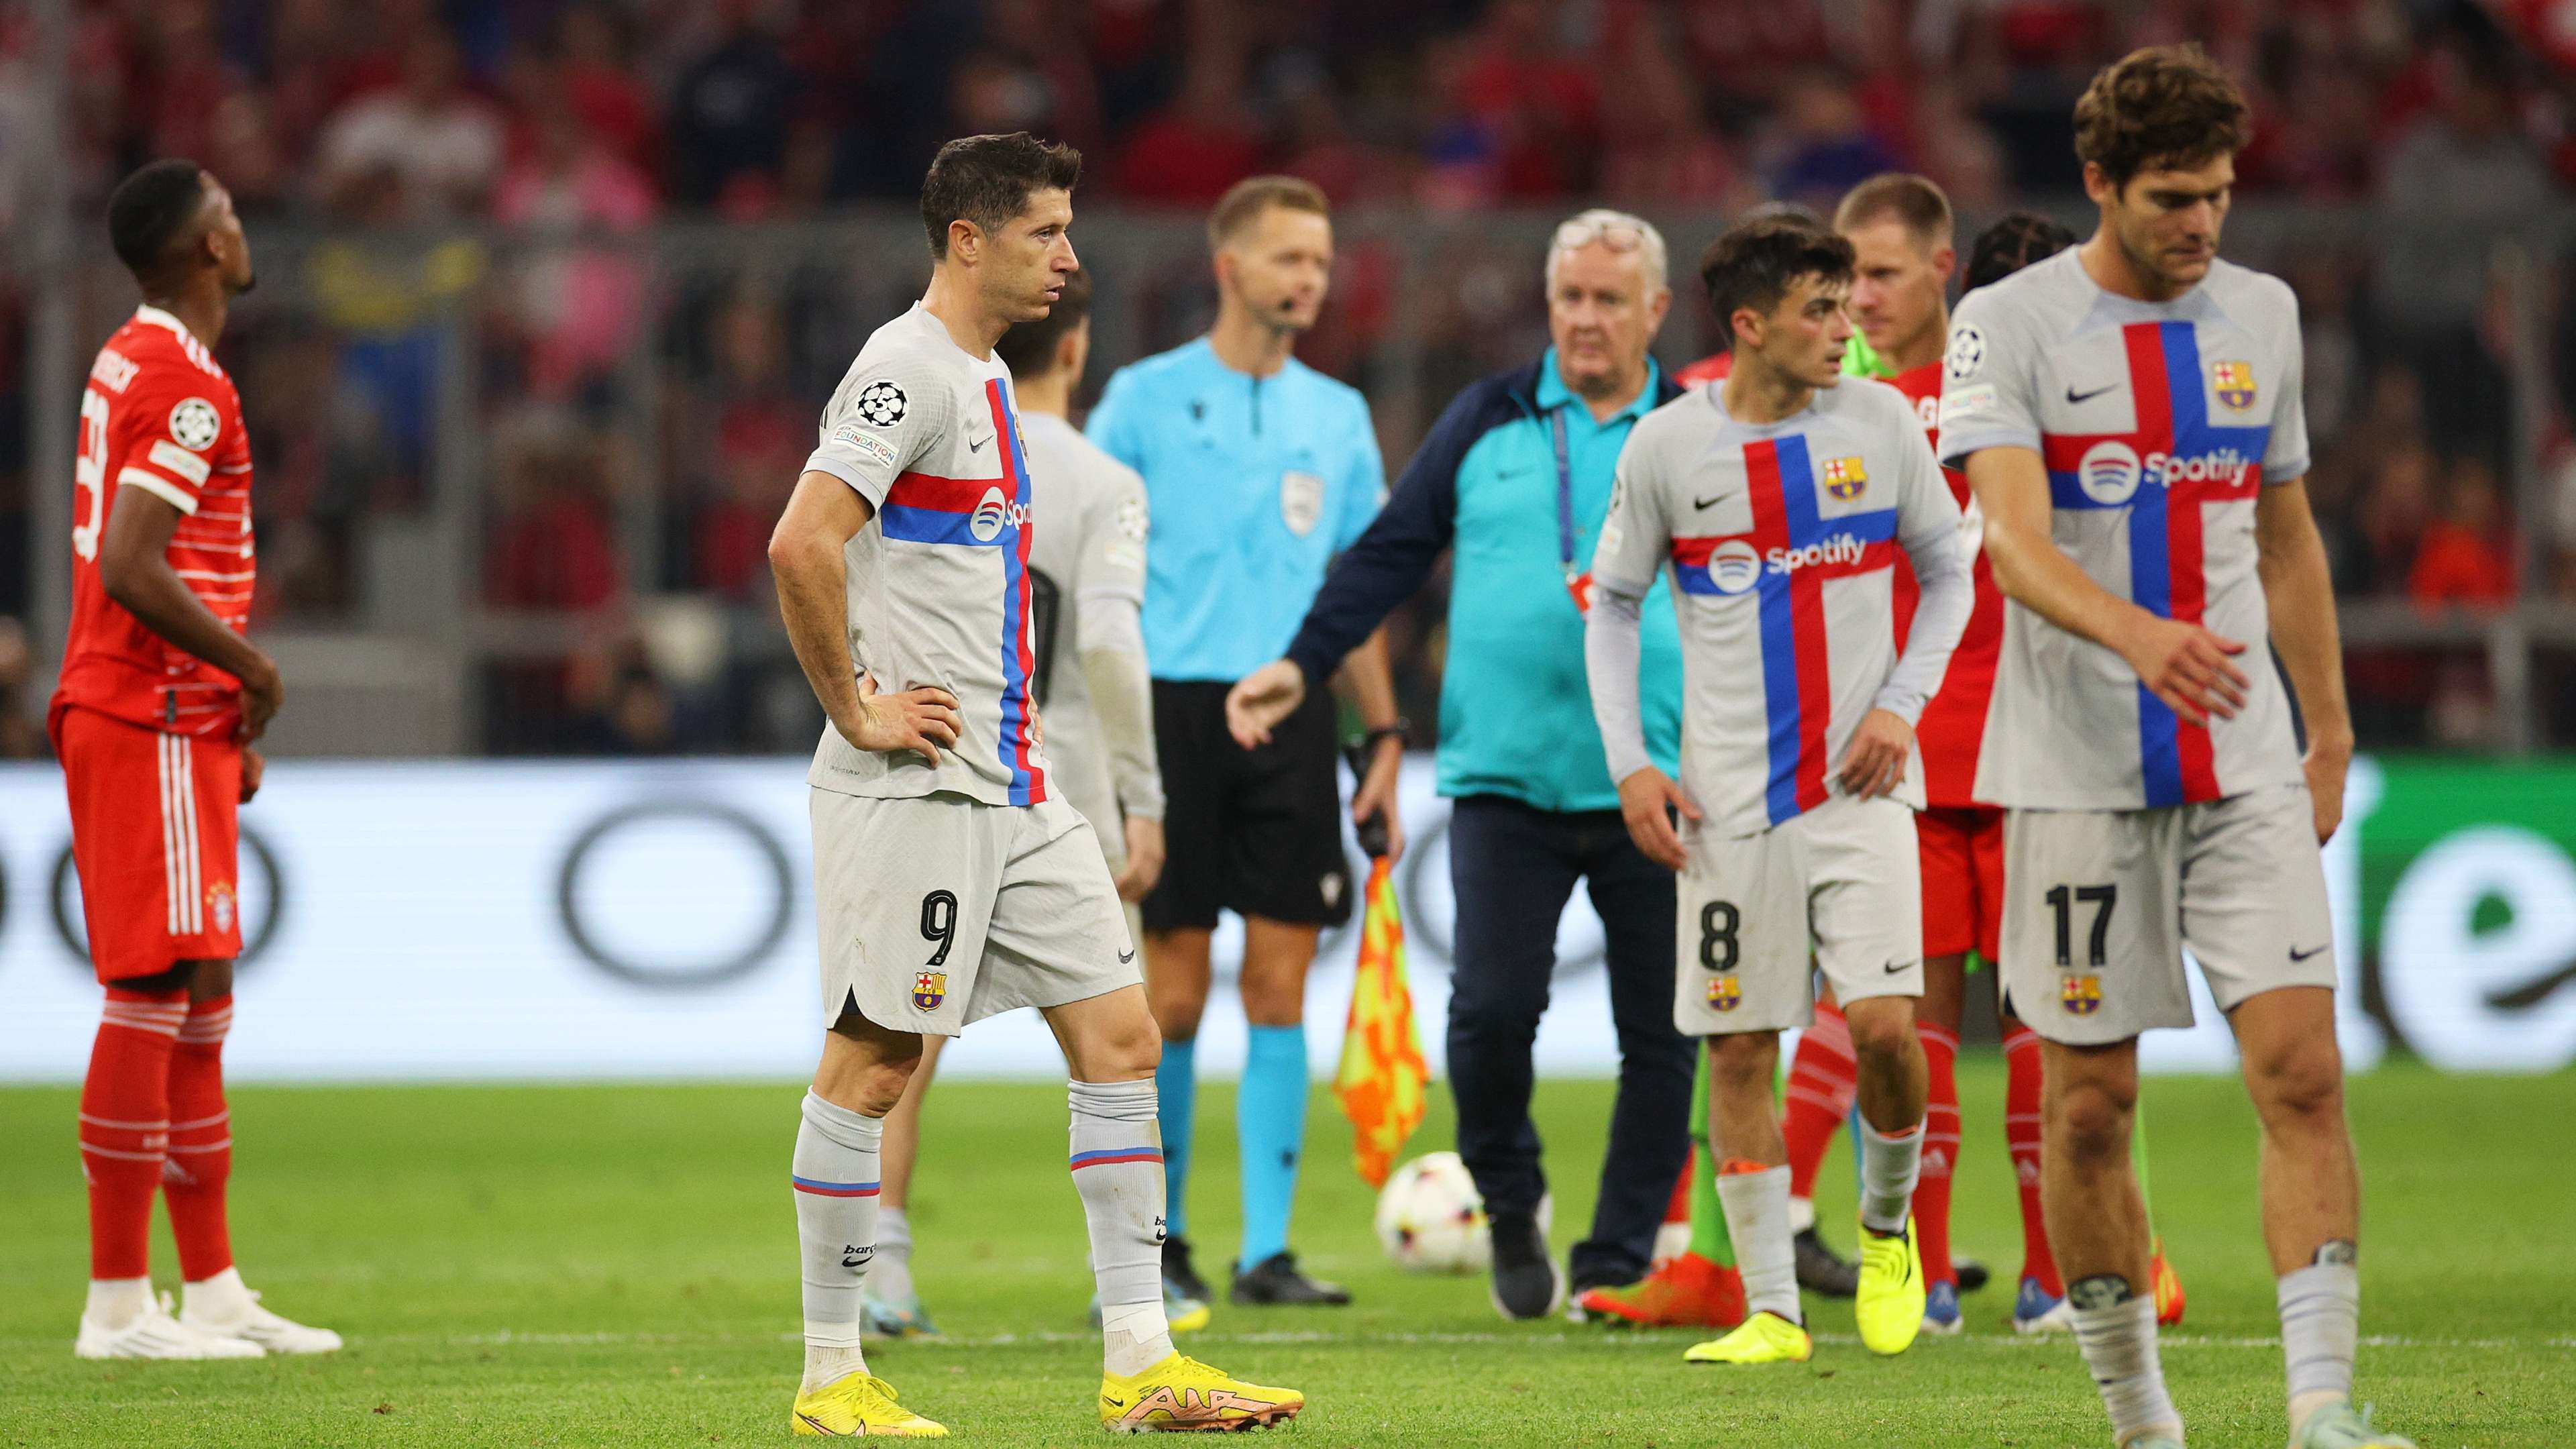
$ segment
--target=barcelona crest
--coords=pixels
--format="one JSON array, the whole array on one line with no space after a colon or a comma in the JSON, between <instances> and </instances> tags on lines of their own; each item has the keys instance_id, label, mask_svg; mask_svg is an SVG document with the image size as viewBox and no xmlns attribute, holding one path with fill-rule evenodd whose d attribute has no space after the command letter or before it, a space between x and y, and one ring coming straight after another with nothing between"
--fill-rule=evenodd
<instances>
[{"instance_id":1,"label":"barcelona crest","mask_svg":"<svg viewBox=\"0 0 2576 1449\"><path fill-rule=\"evenodd\" d=\"M1823 469L1823 487L1834 500L1847 502L1858 498L1865 492L1868 480L1863 459L1859 455L1826 460Z\"/></svg>"},{"instance_id":2,"label":"barcelona crest","mask_svg":"<svg viewBox=\"0 0 2576 1449\"><path fill-rule=\"evenodd\" d=\"M2257 385L2250 363L2239 361L2221 361L2213 364L2213 389L2219 401L2231 410L2244 411L2252 406L2257 397Z\"/></svg>"},{"instance_id":3,"label":"barcelona crest","mask_svg":"<svg viewBox=\"0 0 2576 1449\"><path fill-rule=\"evenodd\" d=\"M912 993L913 1004L923 1012L935 1011L945 1001L949 982L945 972L925 970L917 974Z\"/></svg>"},{"instance_id":4,"label":"barcelona crest","mask_svg":"<svg viewBox=\"0 0 2576 1449\"><path fill-rule=\"evenodd\" d=\"M2099 976L2095 974L2069 974L2062 978L2061 997L2063 1006L2069 1013L2081 1016L2088 1016L2097 1012L2101 1004L2101 989Z\"/></svg>"},{"instance_id":5,"label":"barcelona crest","mask_svg":"<svg viewBox=\"0 0 2576 1449\"><path fill-rule=\"evenodd\" d=\"M1711 978L1707 987L1707 1001L1710 1006L1720 1012L1731 1011L1741 1003L1740 978L1731 974L1721 974Z\"/></svg>"}]
</instances>

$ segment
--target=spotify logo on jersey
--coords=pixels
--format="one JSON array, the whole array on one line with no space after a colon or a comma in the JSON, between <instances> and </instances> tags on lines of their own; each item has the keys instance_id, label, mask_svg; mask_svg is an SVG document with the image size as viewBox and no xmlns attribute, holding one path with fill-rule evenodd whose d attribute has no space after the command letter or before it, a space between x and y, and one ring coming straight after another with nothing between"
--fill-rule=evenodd
<instances>
[{"instance_id":1,"label":"spotify logo on jersey","mask_svg":"<svg viewBox=\"0 0 2576 1449\"><path fill-rule=\"evenodd\" d=\"M969 531L978 543L990 543L1009 525L1025 525L1029 516L1026 507L1009 503L999 487L993 487L984 494L969 520Z\"/></svg>"},{"instance_id":2,"label":"spotify logo on jersey","mask_svg":"<svg viewBox=\"0 0 2576 1449\"><path fill-rule=\"evenodd\" d=\"M1754 588L1763 568L1760 555L1751 543L1738 539L1719 544L1712 551L1707 566L1712 586L1722 595L1740 594Z\"/></svg>"},{"instance_id":3,"label":"spotify logo on jersey","mask_svg":"<svg viewBox=\"0 0 2576 1449\"><path fill-rule=\"evenodd\" d=\"M2076 473L2077 484L2094 503L2116 505L2127 502L2137 490L2142 471L2138 454L2126 444L2116 441L2105 441L2096 444L2081 457Z\"/></svg>"}]
</instances>

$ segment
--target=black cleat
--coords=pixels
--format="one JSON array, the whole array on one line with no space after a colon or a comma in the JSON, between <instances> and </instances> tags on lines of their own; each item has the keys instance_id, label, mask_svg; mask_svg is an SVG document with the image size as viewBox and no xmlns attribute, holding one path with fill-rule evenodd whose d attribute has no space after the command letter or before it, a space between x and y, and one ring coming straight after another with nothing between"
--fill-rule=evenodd
<instances>
[{"instance_id":1,"label":"black cleat","mask_svg":"<svg viewBox=\"0 0 2576 1449\"><path fill-rule=\"evenodd\" d=\"M1192 1262L1190 1243L1185 1237L1174 1235L1166 1238L1162 1246L1162 1273L1165 1280L1179 1290L1182 1296L1204 1303L1213 1300L1214 1295L1206 1281L1196 1272Z\"/></svg>"},{"instance_id":2,"label":"black cleat","mask_svg":"<svg viewBox=\"0 0 2576 1449\"><path fill-rule=\"evenodd\" d=\"M1856 1297L1859 1279L1857 1266L1840 1258L1821 1238L1813 1226L1795 1235L1794 1242L1797 1281L1802 1288L1830 1298L1851 1299Z\"/></svg>"},{"instance_id":3,"label":"black cleat","mask_svg":"<svg viewBox=\"0 0 2576 1449\"><path fill-rule=\"evenodd\" d=\"M1985 1264L1975 1259L1953 1257L1953 1268L1958 1290L1963 1293L1974 1292L1984 1288L1991 1280L1991 1272Z\"/></svg>"},{"instance_id":4,"label":"black cleat","mask_svg":"<svg viewBox=\"0 0 2576 1449\"><path fill-rule=\"evenodd\" d=\"M1524 1320L1542 1318L1557 1310L1565 1300L1565 1279L1550 1255L1546 1241L1533 1215L1507 1214L1491 1220L1491 1298L1498 1311L1507 1319Z\"/></svg>"},{"instance_id":5,"label":"black cleat","mask_svg":"<svg viewBox=\"0 0 2576 1449\"><path fill-rule=\"evenodd\" d=\"M1293 1253L1282 1251L1266 1259L1249 1270L1237 1269L1231 1283L1230 1301L1239 1306L1342 1306L1351 1302L1350 1294L1339 1285L1315 1280L1298 1271Z\"/></svg>"}]
</instances>

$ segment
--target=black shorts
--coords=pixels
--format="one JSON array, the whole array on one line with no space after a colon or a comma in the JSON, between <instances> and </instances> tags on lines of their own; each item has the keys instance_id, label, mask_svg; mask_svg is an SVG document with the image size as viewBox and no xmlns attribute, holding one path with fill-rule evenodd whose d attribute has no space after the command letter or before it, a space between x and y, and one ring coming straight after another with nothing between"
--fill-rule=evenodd
<instances>
[{"instance_id":1,"label":"black shorts","mask_svg":"<svg viewBox=\"0 0 2576 1449\"><path fill-rule=\"evenodd\" d=\"M1330 692L1311 688L1301 706L1275 729L1270 743L1247 751L1235 742L1225 726L1224 705L1229 683L1155 679L1152 684L1156 733L1165 793L1166 864L1158 885L1141 905L1147 931L1215 927L1221 909L1293 924L1338 925L1349 919L1352 890L1349 864L1344 852L1337 768L1337 717Z\"/></svg>"}]
</instances>

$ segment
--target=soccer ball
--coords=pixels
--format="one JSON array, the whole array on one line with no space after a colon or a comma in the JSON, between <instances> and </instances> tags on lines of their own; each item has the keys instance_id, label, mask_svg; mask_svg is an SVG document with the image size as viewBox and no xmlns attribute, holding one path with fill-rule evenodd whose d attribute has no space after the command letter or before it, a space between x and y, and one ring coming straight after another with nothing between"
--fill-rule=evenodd
<instances>
[{"instance_id":1,"label":"soccer ball","mask_svg":"<svg viewBox=\"0 0 2576 1449\"><path fill-rule=\"evenodd\" d=\"M1390 1259L1407 1271L1459 1273L1478 1272L1489 1267L1491 1247L1488 1222L1476 1186L1458 1154L1444 1150L1412 1159L1396 1168L1382 1191L1375 1212L1375 1230Z\"/></svg>"}]
</instances>

